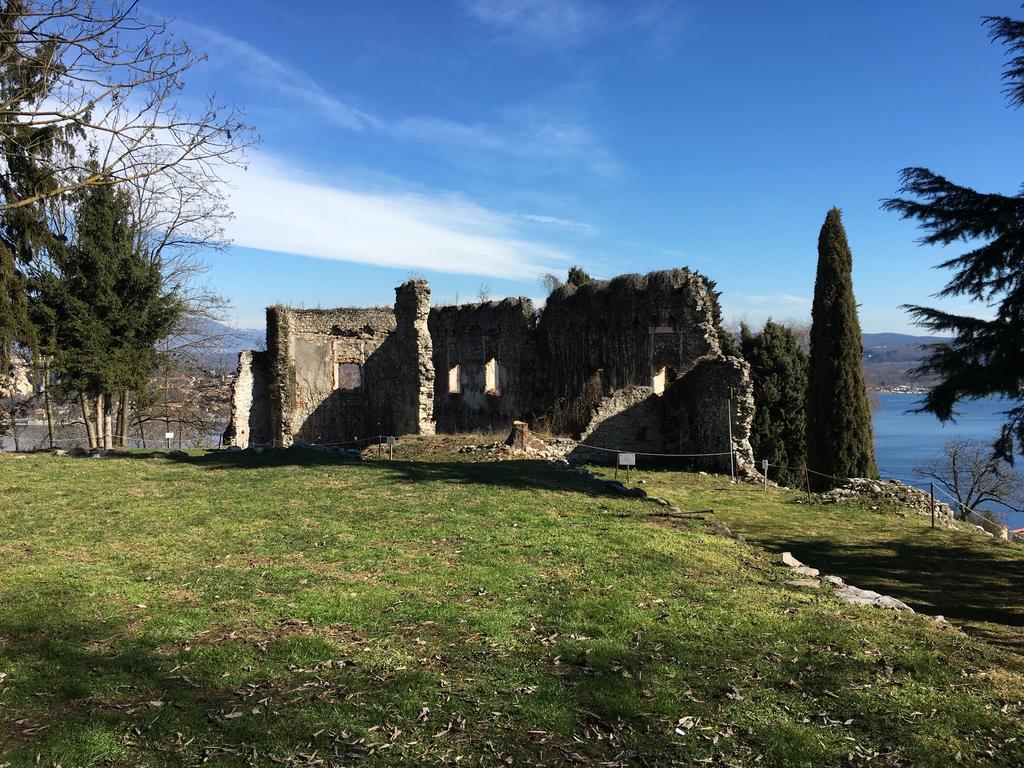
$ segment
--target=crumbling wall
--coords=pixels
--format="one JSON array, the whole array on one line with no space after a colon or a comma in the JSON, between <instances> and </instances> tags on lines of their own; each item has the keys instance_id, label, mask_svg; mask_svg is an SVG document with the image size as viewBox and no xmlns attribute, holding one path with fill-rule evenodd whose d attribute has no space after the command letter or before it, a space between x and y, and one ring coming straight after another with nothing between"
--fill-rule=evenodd
<instances>
[{"instance_id":1,"label":"crumbling wall","mask_svg":"<svg viewBox=\"0 0 1024 768\"><path fill-rule=\"evenodd\" d=\"M665 368L666 386L692 368L698 359L720 353L714 321L715 298L703 277L684 269L637 275L624 275L609 281L592 281L580 287L567 284L550 295L538 325L538 378L534 410L548 414L547 428L559 433L579 434L587 427L599 398L626 387L651 386L655 371ZM600 393L593 390L594 377L601 379Z\"/></svg>"},{"instance_id":2,"label":"crumbling wall","mask_svg":"<svg viewBox=\"0 0 1024 768\"><path fill-rule=\"evenodd\" d=\"M343 442L386 434L425 434L505 428L515 419L530 419L540 431L582 436L586 442L609 449L648 453L723 453L713 468L728 469L730 418L733 431L731 448L740 474L756 473L748 440L754 402L746 363L721 354L716 330L717 300L706 279L685 269L619 277L555 290L538 320L527 299L430 309L430 286L420 279L397 286L395 308L307 310L272 307L267 310L266 407L257 404L260 372L250 364L251 383L241 375L235 394L238 430L248 417L250 444L257 429L265 429L274 444ZM731 417L727 415L730 389L733 394Z\"/></svg>"},{"instance_id":3,"label":"crumbling wall","mask_svg":"<svg viewBox=\"0 0 1024 768\"><path fill-rule=\"evenodd\" d=\"M573 459L581 462L606 464L615 462L615 451L622 450L629 452L665 453L668 445L664 431L663 399L655 395L652 388L635 386L617 390L609 396L602 398L592 412L590 422L581 434L580 439L583 444L570 453Z\"/></svg>"},{"instance_id":4,"label":"crumbling wall","mask_svg":"<svg viewBox=\"0 0 1024 768\"><path fill-rule=\"evenodd\" d=\"M271 439L270 405L268 397L268 382L267 353L244 349L239 355L239 363L232 393L230 422L225 433L225 444L245 448L254 445L269 443Z\"/></svg>"},{"instance_id":5,"label":"crumbling wall","mask_svg":"<svg viewBox=\"0 0 1024 768\"><path fill-rule=\"evenodd\" d=\"M430 311L428 323L433 346L433 366L436 373L433 394L435 425L439 432L453 433L509 428L512 421L524 417L531 406L533 373L535 367L534 314L532 303L523 297L495 302L434 308ZM450 379L457 379L456 393L451 391Z\"/></svg>"},{"instance_id":6,"label":"crumbling wall","mask_svg":"<svg viewBox=\"0 0 1024 768\"><path fill-rule=\"evenodd\" d=\"M433 361L432 344L428 323L430 308L430 288L426 280L411 280L396 288L395 314L396 320L395 344L397 357L400 361L394 405L395 434L434 434L434 385L435 373Z\"/></svg>"},{"instance_id":7,"label":"crumbling wall","mask_svg":"<svg viewBox=\"0 0 1024 768\"><path fill-rule=\"evenodd\" d=\"M319 444L345 442L391 433L395 423L394 395L400 373L394 337L396 322L394 312L388 308L289 309L276 307L268 311L268 345L272 352L271 400L276 404L274 419L279 428L277 438L282 445L298 442Z\"/></svg>"},{"instance_id":8,"label":"crumbling wall","mask_svg":"<svg viewBox=\"0 0 1024 768\"><path fill-rule=\"evenodd\" d=\"M716 356L702 359L686 374L674 383L663 399L666 419L665 432L673 437L673 452L690 454L732 452L736 475L743 477L757 477L758 472L749 439L753 421L754 403L748 364L740 358ZM694 463L711 465L719 471L729 471L729 456L725 455ZM732 441L730 446L730 425Z\"/></svg>"}]
</instances>

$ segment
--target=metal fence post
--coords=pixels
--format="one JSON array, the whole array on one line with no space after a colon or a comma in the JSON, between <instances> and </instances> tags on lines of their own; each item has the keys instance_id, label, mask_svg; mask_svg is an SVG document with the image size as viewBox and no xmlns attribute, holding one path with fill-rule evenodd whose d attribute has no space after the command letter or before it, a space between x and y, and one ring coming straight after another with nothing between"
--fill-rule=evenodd
<instances>
[{"instance_id":1,"label":"metal fence post","mask_svg":"<svg viewBox=\"0 0 1024 768\"><path fill-rule=\"evenodd\" d=\"M930 503L931 523L931 527L934 528L935 526L935 509L934 486L934 482L930 482Z\"/></svg>"}]
</instances>

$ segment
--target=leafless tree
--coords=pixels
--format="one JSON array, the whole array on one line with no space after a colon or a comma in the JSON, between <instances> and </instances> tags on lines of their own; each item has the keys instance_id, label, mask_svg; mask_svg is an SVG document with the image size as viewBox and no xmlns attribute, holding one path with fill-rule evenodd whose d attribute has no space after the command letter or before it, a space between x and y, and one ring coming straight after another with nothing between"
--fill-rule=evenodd
<instances>
[{"instance_id":1,"label":"leafless tree","mask_svg":"<svg viewBox=\"0 0 1024 768\"><path fill-rule=\"evenodd\" d=\"M563 286L563 281L556 275L552 273L545 273L539 276L538 281L540 285L547 293L549 295L559 288Z\"/></svg>"},{"instance_id":2,"label":"leafless tree","mask_svg":"<svg viewBox=\"0 0 1024 768\"><path fill-rule=\"evenodd\" d=\"M917 477L934 481L958 500L960 508L956 512L959 517L966 518L969 510L977 510L980 505L996 504L1014 511L1020 511L1024 506L1024 477L1008 463L995 456L991 445L982 441L963 439L953 439L944 444L941 455L913 469Z\"/></svg>"},{"instance_id":3,"label":"leafless tree","mask_svg":"<svg viewBox=\"0 0 1024 768\"><path fill-rule=\"evenodd\" d=\"M172 35L166 22L142 14L137 0L5 0L3 8L4 39L0 65L7 86L0 96L0 135L7 137L0 160L0 173L21 157L30 156L39 169L38 183L15 198L0 200L0 210L24 207L86 185L134 182L187 164L213 174L220 163L240 161L239 150L253 140L237 109L209 99L198 109L185 109L179 102L185 74L204 58ZM60 141L39 142L39 128ZM97 164L87 163L91 154Z\"/></svg>"}]
</instances>

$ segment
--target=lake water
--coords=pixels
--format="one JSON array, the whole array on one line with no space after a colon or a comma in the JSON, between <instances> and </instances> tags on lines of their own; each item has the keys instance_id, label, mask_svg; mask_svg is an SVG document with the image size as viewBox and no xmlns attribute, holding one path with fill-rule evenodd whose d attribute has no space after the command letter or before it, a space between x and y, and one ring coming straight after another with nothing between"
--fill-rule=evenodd
<instances>
[{"instance_id":1,"label":"lake water","mask_svg":"<svg viewBox=\"0 0 1024 768\"><path fill-rule=\"evenodd\" d=\"M1006 402L995 398L963 403L957 408L961 415L953 422L944 424L930 414L919 414L907 412L919 405L921 395L902 393L884 393L876 396L881 407L874 414L873 420L877 462L881 476L928 487L913 475L913 467L939 455L946 440L959 437L993 442L998 435L1004 419L1001 412L1008 409ZM999 515L1013 528L1024 527L1024 513L1010 513L1000 508ZM1024 464L1019 458L1018 465Z\"/></svg>"}]
</instances>

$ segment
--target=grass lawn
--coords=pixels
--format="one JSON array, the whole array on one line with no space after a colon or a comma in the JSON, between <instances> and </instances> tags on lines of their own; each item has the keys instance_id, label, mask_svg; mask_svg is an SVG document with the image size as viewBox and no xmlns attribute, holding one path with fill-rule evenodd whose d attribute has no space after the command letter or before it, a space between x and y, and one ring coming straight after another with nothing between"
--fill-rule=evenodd
<instances>
[{"instance_id":1,"label":"grass lawn","mask_svg":"<svg viewBox=\"0 0 1024 768\"><path fill-rule=\"evenodd\" d=\"M654 518L652 504L600 495L597 486L542 462L469 463L447 456L395 462L339 462L325 455L288 451L260 455L220 454L182 460L130 458L0 457L0 766L182 766L625 765L923 766L1024 764L1024 659L923 616L845 606L826 593L804 594L782 586L788 575L757 549L714 534L702 522ZM768 499L711 477L647 474L685 509L710 506L740 530L741 507ZM943 533L929 540L933 549L986 551ZM778 493L772 509L813 514ZM823 558L790 546L814 565Z\"/></svg>"},{"instance_id":2,"label":"grass lawn","mask_svg":"<svg viewBox=\"0 0 1024 768\"><path fill-rule=\"evenodd\" d=\"M1024 656L1024 544L999 542L983 535L930 527L930 519L882 501L822 505L805 503L804 494L786 489L763 489L746 484L731 486L725 478L677 472L641 472L648 491L671 500L684 510L714 508L714 517L771 552L791 551L798 559L827 573L838 575L855 585L898 597L919 611L952 619L970 632Z\"/></svg>"}]
</instances>

